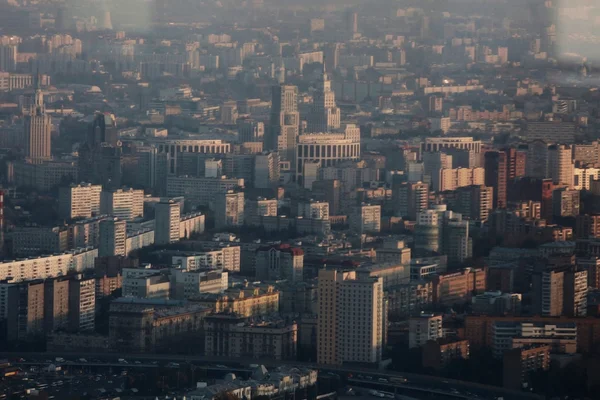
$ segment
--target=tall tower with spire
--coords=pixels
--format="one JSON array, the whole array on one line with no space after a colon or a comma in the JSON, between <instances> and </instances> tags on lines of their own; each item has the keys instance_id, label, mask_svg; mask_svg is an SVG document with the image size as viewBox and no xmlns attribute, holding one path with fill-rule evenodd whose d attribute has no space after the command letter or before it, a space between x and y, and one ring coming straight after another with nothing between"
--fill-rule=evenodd
<instances>
[{"instance_id":1,"label":"tall tower with spire","mask_svg":"<svg viewBox=\"0 0 600 400\"><path fill-rule=\"evenodd\" d=\"M37 73L35 85L35 92L29 113L25 118L24 125L24 150L27 161L33 163L40 163L51 158L51 131L52 125L50 115L46 114L41 83L40 75Z\"/></svg>"},{"instance_id":2,"label":"tall tower with spire","mask_svg":"<svg viewBox=\"0 0 600 400\"><path fill-rule=\"evenodd\" d=\"M307 132L311 133L320 132L329 132L340 128L341 124L341 114L340 109L336 106L335 97L335 93L332 89L331 80L326 70L324 61L323 72L321 78L318 82L316 90L313 97L313 105L307 120Z\"/></svg>"}]
</instances>

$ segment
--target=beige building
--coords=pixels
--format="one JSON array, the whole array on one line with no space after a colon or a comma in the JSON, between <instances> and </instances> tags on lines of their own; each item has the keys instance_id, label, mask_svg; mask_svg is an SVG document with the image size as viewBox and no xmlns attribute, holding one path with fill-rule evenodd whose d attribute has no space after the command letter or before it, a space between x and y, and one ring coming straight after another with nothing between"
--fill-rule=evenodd
<instances>
[{"instance_id":1,"label":"beige building","mask_svg":"<svg viewBox=\"0 0 600 400\"><path fill-rule=\"evenodd\" d=\"M137 190L129 188L124 188L107 191L101 191L101 201L100 210L102 214L116 217L123 220L131 220L143 216L144 192L143 190Z\"/></svg>"},{"instance_id":2,"label":"beige building","mask_svg":"<svg viewBox=\"0 0 600 400\"><path fill-rule=\"evenodd\" d=\"M34 103L24 121L25 133L24 155L28 161L34 164L38 164L52 158L51 147L52 117L45 112L43 94L39 85L40 83L38 79L35 95Z\"/></svg>"},{"instance_id":3,"label":"beige building","mask_svg":"<svg viewBox=\"0 0 600 400\"><path fill-rule=\"evenodd\" d=\"M324 269L319 271L318 288L317 352L317 363L330 365L341 364L345 362L366 363L377 363L381 360L385 323L383 289L383 283L381 278L375 278L358 275L355 271L348 271Z\"/></svg>"},{"instance_id":4,"label":"beige building","mask_svg":"<svg viewBox=\"0 0 600 400\"><path fill-rule=\"evenodd\" d=\"M61 187L59 191L59 213L62 218L66 219L85 218L89 218L100 213L100 201L102 186L82 183L77 185L72 185L68 187Z\"/></svg>"},{"instance_id":5,"label":"beige building","mask_svg":"<svg viewBox=\"0 0 600 400\"><path fill-rule=\"evenodd\" d=\"M40 254L52 254L64 252L69 248L69 231L63 227L55 227L51 228L43 227L16 227L12 234L13 244L13 254L17 256L32 256Z\"/></svg>"},{"instance_id":6,"label":"beige building","mask_svg":"<svg viewBox=\"0 0 600 400\"><path fill-rule=\"evenodd\" d=\"M232 313L244 317L249 317L273 314L279 312L280 293L272 286L257 286L246 284L246 286L239 288L237 287L228 289L222 294L204 293L190 298L189 301L209 308L216 313Z\"/></svg>"},{"instance_id":7,"label":"beige building","mask_svg":"<svg viewBox=\"0 0 600 400\"><path fill-rule=\"evenodd\" d=\"M485 168L456 168L454 169L440 169L440 186L439 191L443 191L454 190L458 188L474 185L484 185L485 181Z\"/></svg>"},{"instance_id":8,"label":"beige building","mask_svg":"<svg viewBox=\"0 0 600 400\"><path fill-rule=\"evenodd\" d=\"M110 218L100 222L99 226L100 230L99 239L99 245L98 252L100 257L107 256L127 256L127 225L126 221L115 218Z\"/></svg>"},{"instance_id":9,"label":"beige building","mask_svg":"<svg viewBox=\"0 0 600 400\"><path fill-rule=\"evenodd\" d=\"M155 205L155 243L158 245L164 245L179 241L180 239L181 211L180 206L176 201L165 199Z\"/></svg>"},{"instance_id":10,"label":"beige building","mask_svg":"<svg viewBox=\"0 0 600 400\"><path fill-rule=\"evenodd\" d=\"M553 182L560 185L565 185L569 188L574 187L574 167L572 157L572 147L565 145L553 145L548 148L548 161L549 177L552 178Z\"/></svg>"},{"instance_id":11,"label":"beige building","mask_svg":"<svg viewBox=\"0 0 600 400\"><path fill-rule=\"evenodd\" d=\"M209 309L196 305L182 307L168 306L154 306L125 300L111 303L109 318L109 339L112 350L139 353L168 349L171 351L182 350L189 352L189 343L197 341L201 334L203 327L203 319L210 313Z\"/></svg>"},{"instance_id":12,"label":"beige building","mask_svg":"<svg viewBox=\"0 0 600 400\"><path fill-rule=\"evenodd\" d=\"M486 269L468 268L459 272L453 272L440 274L433 277L433 297L434 303L450 306L461 303L467 302L471 297L473 293L481 293L485 292L486 286Z\"/></svg>"},{"instance_id":13,"label":"beige building","mask_svg":"<svg viewBox=\"0 0 600 400\"><path fill-rule=\"evenodd\" d=\"M287 323L283 320L253 322L232 314L216 314L205 318L204 324L205 342L205 356L209 356L254 359L287 360L296 360L298 334L298 327L295 322Z\"/></svg>"}]
</instances>

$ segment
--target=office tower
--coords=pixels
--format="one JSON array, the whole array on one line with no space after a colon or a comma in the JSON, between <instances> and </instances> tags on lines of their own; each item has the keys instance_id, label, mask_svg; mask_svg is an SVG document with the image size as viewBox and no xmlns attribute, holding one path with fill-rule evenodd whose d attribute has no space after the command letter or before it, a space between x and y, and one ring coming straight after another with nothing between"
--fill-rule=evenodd
<instances>
[{"instance_id":1,"label":"office tower","mask_svg":"<svg viewBox=\"0 0 600 400\"><path fill-rule=\"evenodd\" d=\"M561 315L563 311L564 289L564 271L552 270L540 271L533 274L532 278L533 288L533 304L532 302L533 312L542 316L552 316L556 317Z\"/></svg>"},{"instance_id":2,"label":"office tower","mask_svg":"<svg viewBox=\"0 0 600 400\"><path fill-rule=\"evenodd\" d=\"M95 146L102 144L116 146L119 139L118 132L116 125L116 119L114 115L110 113L96 113L95 117L92 123L89 134L88 141Z\"/></svg>"},{"instance_id":3,"label":"office tower","mask_svg":"<svg viewBox=\"0 0 600 400\"><path fill-rule=\"evenodd\" d=\"M29 113L25 118L24 123L25 133L24 144L25 156L31 163L38 164L44 161L51 159L51 137L52 123L51 116L45 113L43 93L41 89L41 84L39 75L36 80L36 89L34 98L34 102L31 107Z\"/></svg>"},{"instance_id":4,"label":"office tower","mask_svg":"<svg viewBox=\"0 0 600 400\"><path fill-rule=\"evenodd\" d=\"M155 205L155 244L160 245L164 245L179 241L180 239L180 233L181 211L180 204L172 200L166 199L161 199L161 201Z\"/></svg>"},{"instance_id":5,"label":"office tower","mask_svg":"<svg viewBox=\"0 0 600 400\"><path fill-rule=\"evenodd\" d=\"M16 71L17 64L17 60L18 52L16 44L0 44L0 71L7 72L12 72Z\"/></svg>"},{"instance_id":6,"label":"office tower","mask_svg":"<svg viewBox=\"0 0 600 400\"><path fill-rule=\"evenodd\" d=\"M236 227L244 225L244 192L237 192L233 190L229 190L218 193L215 197L215 225L217 229L227 228L228 227Z\"/></svg>"},{"instance_id":7,"label":"office tower","mask_svg":"<svg viewBox=\"0 0 600 400\"><path fill-rule=\"evenodd\" d=\"M249 142L262 142L264 137L265 131L265 127L263 122L262 122L247 118L243 119L239 119L237 122L238 126L238 142L242 143Z\"/></svg>"},{"instance_id":8,"label":"office tower","mask_svg":"<svg viewBox=\"0 0 600 400\"><path fill-rule=\"evenodd\" d=\"M143 212L144 194L143 190L138 190L130 188L123 188L119 189L102 190L101 194L100 210L101 214L112 216L125 220L131 220L143 216Z\"/></svg>"},{"instance_id":9,"label":"office tower","mask_svg":"<svg viewBox=\"0 0 600 400\"><path fill-rule=\"evenodd\" d=\"M545 142L540 140L536 140L525 145L519 146L519 149L524 151L526 155L526 165L525 176L535 178L543 179L549 177L548 161L549 145Z\"/></svg>"},{"instance_id":10,"label":"office tower","mask_svg":"<svg viewBox=\"0 0 600 400\"><path fill-rule=\"evenodd\" d=\"M316 90L313 95L313 105L307 120L307 127L306 132L310 133L317 132L321 133L333 131L340 128L341 124L341 110L336 106L334 90L332 90L330 77L324 69L321 79L318 83Z\"/></svg>"},{"instance_id":11,"label":"office tower","mask_svg":"<svg viewBox=\"0 0 600 400\"><path fill-rule=\"evenodd\" d=\"M381 205L376 205L363 204L356 207L350 217L351 226L354 231L359 234L378 233L381 231Z\"/></svg>"},{"instance_id":12,"label":"office tower","mask_svg":"<svg viewBox=\"0 0 600 400\"><path fill-rule=\"evenodd\" d=\"M269 134L265 141L265 149L278 151L282 160L293 162L291 166L295 166L295 154L296 142L299 132L299 126L300 122L298 108L298 87L289 85L281 85L272 87L272 103L270 119Z\"/></svg>"},{"instance_id":13,"label":"office tower","mask_svg":"<svg viewBox=\"0 0 600 400\"><path fill-rule=\"evenodd\" d=\"M279 153L275 152L265 152L256 155L254 159L254 187L258 189L274 189L279 185L280 177Z\"/></svg>"},{"instance_id":14,"label":"office tower","mask_svg":"<svg viewBox=\"0 0 600 400\"><path fill-rule=\"evenodd\" d=\"M514 148L508 148L502 151L506 154L507 166L507 179L510 181L516 178L525 176L526 172L526 153L518 150Z\"/></svg>"},{"instance_id":15,"label":"office tower","mask_svg":"<svg viewBox=\"0 0 600 400\"><path fill-rule=\"evenodd\" d=\"M461 264L466 260L472 257L472 242L469 236L469 221L463 221L462 218L450 219L444 223L443 232L443 254L447 255L449 265L455 265Z\"/></svg>"},{"instance_id":16,"label":"office tower","mask_svg":"<svg viewBox=\"0 0 600 400\"><path fill-rule=\"evenodd\" d=\"M329 203L311 200L306 202L299 202L298 205L297 215L304 218L325 220L329 219L330 211Z\"/></svg>"},{"instance_id":17,"label":"office tower","mask_svg":"<svg viewBox=\"0 0 600 400\"><path fill-rule=\"evenodd\" d=\"M506 153L497 151L486 152L484 157L485 179L485 186L492 187L494 198L493 204L494 208L505 208L507 201L507 157Z\"/></svg>"},{"instance_id":18,"label":"office tower","mask_svg":"<svg viewBox=\"0 0 600 400\"><path fill-rule=\"evenodd\" d=\"M580 191L576 190L572 190L564 187L556 189L552 192L552 213L553 217L577 217L580 212Z\"/></svg>"},{"instance_id":19,"label":"office tower","mask_svg":"<svg viewBox=\"0 0 600 400\"><path fill-rule=\"evenodd\" d=\"M418 316L409 318L409 348L417 348L424 345L431 340L435 341L439 339L443 338L442 319L442 315L428 314L423 313Z\"/></svg>"},{"instance_id":20,"label":"office tower","mask_svg":"<svg viewBox=\"0 0 600 400\"><path fill-rule=\"evenodd\" d=\"M386 318L384 311L383 279L360 274L355 271L348 271L325 269L320 269L318 276L318 307L317 330L317 360L318 364L338 365L344 363L378 363L381 359Z\"/></svg>"},{"instance_id":21,"label":"office tower","mask_svg":"<svg viewBox=\"0 0 600 400\"><path fill-rule=\"evenodd\" d=\"M430 176L431 187L433 191L440 191L441 182L441 178L440 174L443 169L453 169L453 156L443 152L437 151L435 152L424 152L422 156L424 165L424 174Z\"/></svg>"},{"instance_id":22,"label":"office tower","mask_svg":"<svg viewBox=\"0 0 600 400\"><path fill-rule=\"evenodd\" d=\"M99 257L110 256L127 256L126 249L127 229L127 225L126 221L115 218L100 221L100 228L98 254Z\"/></svg>"},{"instance_id":23,"label":"office tower","mask_svg":"<svg viewBox=\"0 0 600 400\"><path fill-rule=\"evenodd\" d=\"M83 278L83 275L77 275L69 281L69 330L73 332L93 332L95 328L95 308L96 304L95 291L95 277Z\"/></svg>"},{"instance_id":24,"label":"office tower","mask_svg":"<svg viewBox=\"0 0 600 400\"><path fill-rule=\"evenodd\" d=\"M59 330L65 330L68 328L69 316L69 279L63 278L57 278L55 279L47 279L44 283L44 303L45 307L44 312L44 318L45 332L50 333Z\"/></svg>"},{"instance_id":25,"label":"office tower","mask_svg":"<svg viewBox=\"0 0 600 400\"><path fill-rule=\"evenodd\" d=\"M548 177L552 179L554 183L561 185L565 185L570 188L573 187L574 179L574 167L572 159L572 150L571 146L561 145L551 145L548 150Z\"/></svg>"},{"instance_id":26,"label":"office tower","mask_svg":"<svg viewBox=\"0 0 600 400\"><path fill-rule=\"evenodd\" d=\"M256 279L262 281L271 281L286 280L292 282L301 282L303 279L304 253L302 249L283 244L284 245L261 247L256 252Z\"/></svg>"},{"instance_id":27,"label":"office tower","mask_svg":"<svg viewBox=\"0 0 600 400\"><path fill-rule=\"evenodd\" d=\"M358 14L350 9L348 9L345 13L345 17L346 31L351 34L357 33L358 31Z\"/></svg>"},{"instance_id":28,"label":"office tower","mask_svg":"<svg viewBox=\"0 0 600 400\"><path fill-rule=\"evenodd\" d=\"M78 218L89 218L100 213L100 202L102 187L101 185L94 185L83 183L77 185L73 184L68 187L63 187L59 188L59 214L61 218L68 220Z\"/></svg>"}]
</instances>

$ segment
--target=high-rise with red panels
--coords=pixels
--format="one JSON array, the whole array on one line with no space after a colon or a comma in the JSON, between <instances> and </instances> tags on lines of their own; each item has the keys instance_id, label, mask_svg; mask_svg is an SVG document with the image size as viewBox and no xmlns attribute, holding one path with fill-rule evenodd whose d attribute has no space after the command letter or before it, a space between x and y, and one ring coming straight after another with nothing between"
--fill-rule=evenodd
<instances>
[{"instance_id":1,"label":"high-rise with red panels","mask_svg":"<svg viewBox=\"0 0 600 400\"><path fill-rule=\"evenodd\" d=\"M4 254L4 193L1 189L0 192L0 254Z\"/></svg>"},{"instance_id":2,"label":"high-rise with red panels","mask_svg":"<svg viewBox=\"0 0 600 400\"><path fill-rule=\"evenodd\" d=\"M505 208L507 200L507 153L500 151L490 151L485 153L485 185L494 189L493 196L493 208Z\"/></svg>"},{"instance_id":3,"label":"high-rise with red panels","mask_svg":"<svg viewBox=\"0 0 600 400\"><path fill-rule=\"evenodd\" d=\"M516 178L519 178L525 176L526 164L526 153L519 151L515 148L507 148L502 151L506 154L507 178L507 198L510 199L513 197L513 193L516 189Z\"/></svg>"}]
</instances>

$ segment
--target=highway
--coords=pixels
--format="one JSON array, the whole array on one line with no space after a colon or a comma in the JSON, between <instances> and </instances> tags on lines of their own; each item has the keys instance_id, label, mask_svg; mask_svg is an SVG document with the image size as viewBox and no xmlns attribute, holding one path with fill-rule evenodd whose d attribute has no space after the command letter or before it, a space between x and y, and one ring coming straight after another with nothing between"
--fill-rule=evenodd
<instances>
[{"instance_id":1,"label":"highway","mask_svg":"<svg viewBox=\"0 0 600 400\"><path fill-rule=\"evenodd\" d=\"M444 398L467 399L496 399L501 398L513 400L544 400L543 396L508 390L502 388L463 381L454 380L431 376L401 373L393 371L362 367L340 366L327 366L304 362L245 359L237 359L233 360L229 357L217 357L191 356L172 354L74 353L22 353L0 352L0 358L9 359L16 365L46 365L50 362L68 367L118 367L130 369L154 369L169 363L188 363L211 370L250 372L249 364L263 364L268 367L293 366L317 369L321 376L338 376L348 385L409 395L422 394L439 395ZM391 378L407 378L407 383L390 382ZM55 362L56 357L64 358L65 362ZM127 363L117 361L123 358ZM89 362L81 362L80 359L84 359Z\"/></svg>"}]
</instances>

